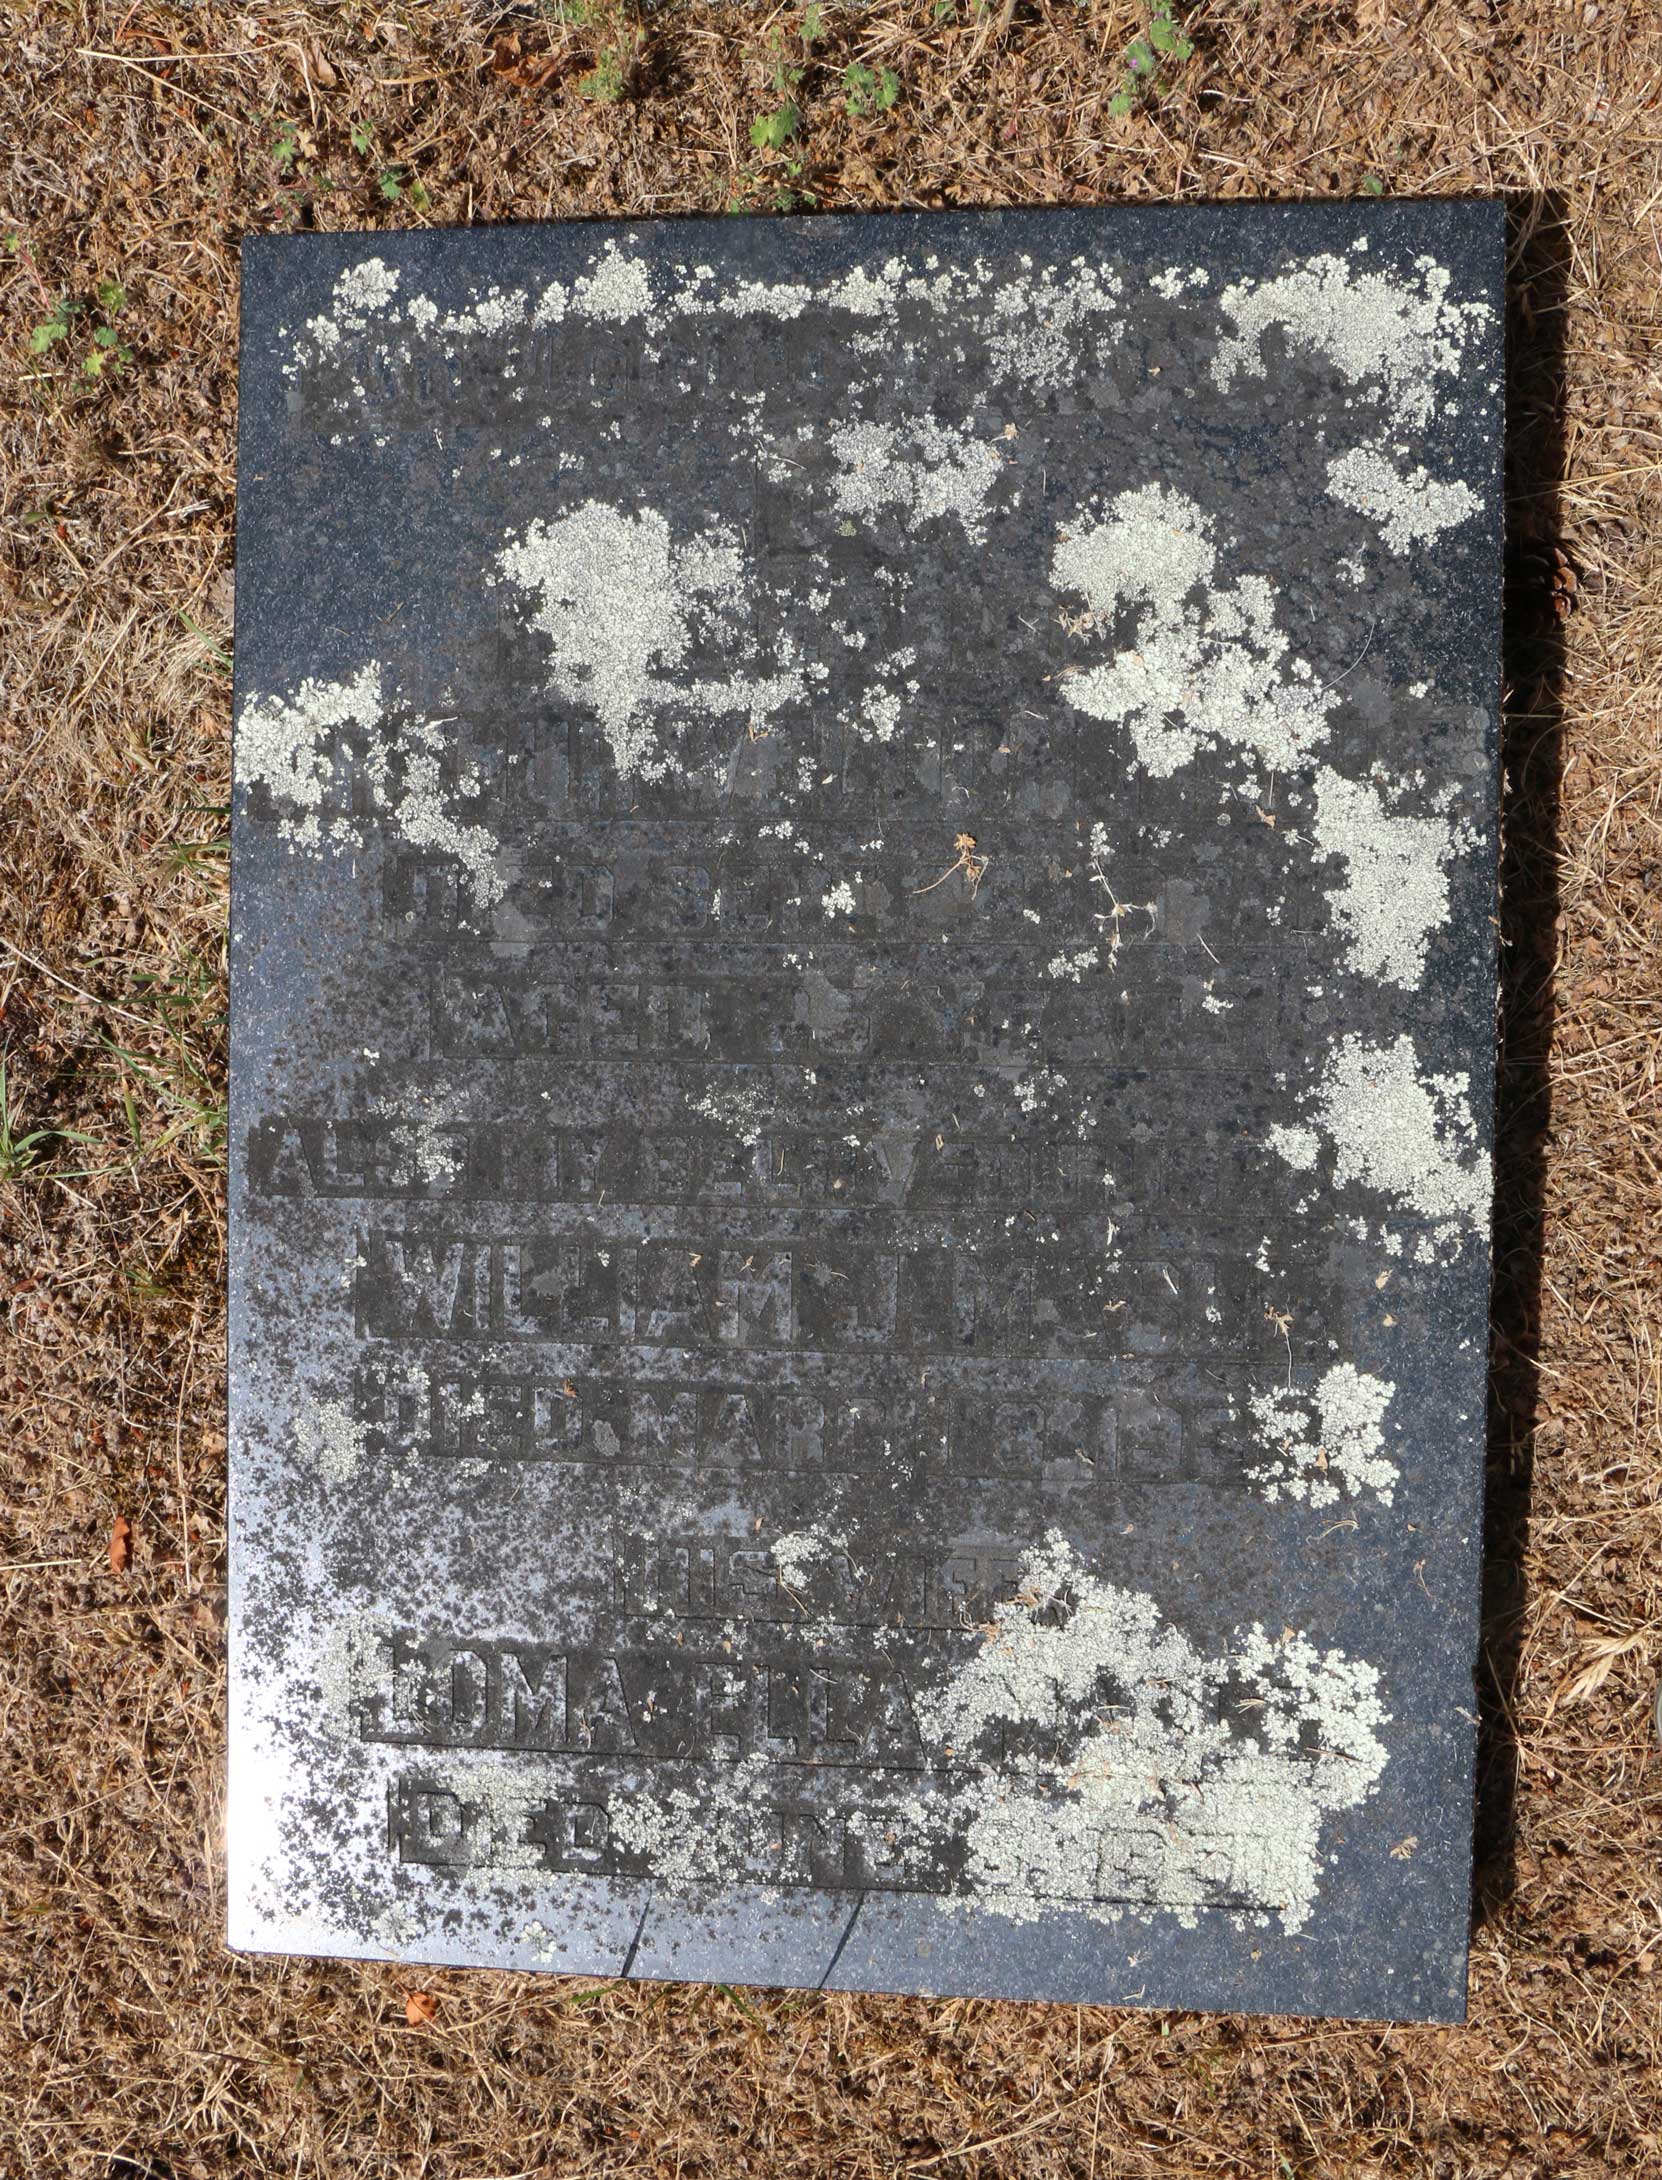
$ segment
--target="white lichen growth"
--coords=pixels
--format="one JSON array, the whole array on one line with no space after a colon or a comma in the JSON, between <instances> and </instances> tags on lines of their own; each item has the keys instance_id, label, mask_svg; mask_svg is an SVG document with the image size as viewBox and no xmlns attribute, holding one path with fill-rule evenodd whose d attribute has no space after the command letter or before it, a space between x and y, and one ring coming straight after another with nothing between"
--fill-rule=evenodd
<instances>
[{"instance_id":1,"label":"white lichen growth","mask_svg":"<svg viewBox=\"0 0 1662 2180\"><path fill-rule=\"evenodd\" d=\"M1320 1137L1332 1149L1335 1186L1362 1185L1389 1198L1401 1215L1443 1222L1451 1234L1488 1232L1492 1193L1491 1158L1478 1142L1465 1073L1421 1075L1414 1041L1406 1034L1381 1047L1354 1033L1343 1038L1328 1057L1303 1126L1273 1126L1266 1140L1289 1165L1306 1170L1314 1164Z\"/></svg>"},{"instance_id":2,"label":"white lichen growth","mask_svg":"<svg viewBox=\"0 0 1662 2180\"><path fill-rule=\"evenodd\" d=\"M329 1484L345 1484L351 1482L367 1452L367 1431L343 1401L323 1398L302 1409L291 1425L291 1440L295 1458L307 1472L320 1476Z\"/></svg>"},{"instance_id":3,"label":"white lichen growth","mask_svg":"<svg viewBox=\"0 0 1662 2180\"><path fill-rule=\"evenodd\" d=\"M572 308L593 319L620 322L652 318L652 285L645 265L610 243L590 272L577 281L572 292ZM545 296L542 308L546 308L549 298Z\"/></svg>"},{"instance_id":4,"label":"white lichen growth","mask_svg":"<svg viewBox=\"0 0 1662 2180\"><path fill-rule=\"evenodd\" d=\"M413 1177L436 1190L460 1176L464 1163L462 1150L456 1139L463 1131L456 1121L437 1111L429 1111L419 1116L398 1118L394 1132L403 1149Z\"/></svg>"},{"instance_id":5,"label":"white lichen growth","mask_svg":"<svg viewBox=\"0 0 1662 2180\"><path fill-rule=\"evenodd\" d=\"M1093 1577L1058 1530L1024 1554L1020 1594L998 1606L979 1646L935 1688L916 1687L910 1703L931 1773L896 1809L849 1815L850 1835L869 1829L896 1867L948 1909L966 1896L1017 1922L1065 1907L1104 1923L1167 1912L1189 1925L1206 1909L1302 1929L1318 1896L1323 1817L1364 1801L1387 1764L1377 1669L1290 1629L1243 1628L1212 1658L1164 1621L1153 1599ZM673 1893L745 1870L755 1814L773 1789L769 1759L756 1752L723 1769L713 1783L613 1795L608 1809L612 1842ZM778 1538L771 1551L782 1584L799 1591L843 1540L813 1528ZM1008 1737L1015 1750L992 1767L977 1752Z\"/></svg>"},{"instance_id":6,"label":"white lichen growth","mask_svg":"<svg viewBox=\"0 0 1662 2180\"><path fill-rule=\"evenodd\" d=\"M1344 1495L1371 1494L1390 1507L1401 1470L1386 1455L1383 1422L1396 1386L1346 1362L1333 1366L1309 1393L1280 1388L1251 1395L1250 1404L1260 1446L1267 1457L1248 1466L1247 1474L1271 1503L1284 1496L1318 1508L1334 1504Z\"/></svg>"},{"instance_id":7,"label":"white lichen growth","mask_svg":"<svg viewBox=\"0 0 1662 2180\"><path fill-rule=\"evenodd\" d=\"M1280 328L1292 348L1321 353L1356 387L1377 383L1398 421L1422 430L1436 413L1438 382L1459 373L1467 335L1491 317L1487 304L1449 302L1450 273L1427 256L1416 260L1417 282L1366 271L1339 256L1323 253L1270 280L1237 282L1223 291L1219 307L1237 330L1221 341L1212 366L1215 383L1227 391L1239 374L1264 375L1263 341L1270 328Z\"/></svg>"},{"instance_id":8,"label":"white lichen growth","mask_svg":"<svg viewBox=\"0 0 1662 2180\"><path fill-rule=\"evenodd\" d=\"M388 1681L393 1629L380 1615L364 1607L346 1605L314 1640L311 1671L318 1687L323 1718L333 1732L345 1738L354 1730L356 1706Z\"/></svg>"},{"instance_id":9,"label":"white lichen growth","mask_svg":"<svg viewBox=\"0 0 1662 2180\"><path fill-rule=\"evenodd\" d=\"M1320 1151L1320 1139L1314 1130L1306 1127L1278 1125L1270 1131L1269 1140L1285 1162L1300 1171L1314 1171ZM1260 1262L1260 1269L1267 1269L1267 1262Z\"/></svg>"},{"instance_id":10,"label":"white lichen growth","mask_svg":"<svg viewBox=\"0 0 1662 2180\"><path fill-rule=\"evenodd\" d=\"M807 1588L818 1568L846 1548L846 1538L823 1527L815 1526L804 1530L788 1532L773 1540L770 1549L782 1586L799 1594Z\"/></svg>"},{"instance_id":11,"label":"white lichen growth","mask_svg":"<svg viewBox=\"0 0 1662 2180\"><path fill-rule=\"evenodd\" d=\"M1187 288L1204 289L1209 283L1210 275L1205 267L1184 268L1169 267L1149 276L1149 287L1168 301L1179 301Z\"/></svg>"},{"instance_id":12,"label":"white lichen growth","mask_svg":"<svg viewBox=\"0 0 1662 2180\"><path fill-rule=\"evenodd\" d=\"M1062 952L1052 957L1046 965L1046 974L1053 979L1066 979L1078 983L1092 969L1097 966L1100 957L1094 944L1077 950L1072 953Z\"/></svg>"},{"instance_id":13,"label":"white lichen growth","mask_svg":"<svg viewBox=\"0 0 1662 2180\"><path fill-rule=\"evenodd\" d=\"M711 1788L697 1793L681 1786L612 1797L607 1811L611 1844L643 1865L654 1879L673 1893L713 1880L730 1879L746 1866L754 1811L766 1805L771 1769L765 1757L754 1754L728 1767Z\"/></svg>"},{"instance_id":14,"label":"white lichen growth","mask_svg":"<svg viewBox=\"0 0 1662 2180\"><path fill-rule=\"evenodd\" d=\"M393 758L397 760L403 780L389 803L388 815L394 830L406 844L455 859L477 905L490 906L507 889L498 869L498 842L488 827L460 820L448 806L441 763L445 743L440 724L418 718L408 721L382 755L371 762L371 776L384 795L389 792Z\"/></svg>"},{"instance_id":15,"label":"white lichen growth","mask_svg":"<svg viewBox=\"0 0 1662 2180\"><path fill-rule=\"evenodd\" d=\"M1400 556L1417 542L1427 542L1479 512L1483 502L1465 481L1444 482L1431 478L1423 466L1401 474L1384 455L1370 448L1355 448L1333 460L1329 465L1327 494L1374 521L1388 550Z\"/></svg>"},{"instance_id":16,"label":"white lichen growth","mask_svg":"<svg viewBox=\"0 0 1662 2180\"><path fill-rule=\"evenodd\" d=\"M1474 834L1444 816L1406 816L1389 813L1379 787L1371 782L1350 780L1324 765L1315 776L1316 804L1312 835L1318 854L1344 863L1344 881L1326 894L1352 972L1414 990L1423 978L1430 937L1449 920L1450 894L1447 866L1458 849L1472 845Z\"/></svg>"},{"instance_id":17,"label":"white lichen growth","mask_svg":"<svg viewBox=\"0 0 1662 2180\"><path fill-rule=\"evenodd\" d=\"M1067 1077L1052 1069L1043 1067L1034 1074L1017 1081L1014 1086L1014 1093L1017 1104L1023 1113L1030 1115L1039 1111L1046 1097L1067 1086Z\"/></svg>"},{"instance_id":18,"label":"white lichen growth","mask_svg":"<svg viewBox=\"0 0 1662 2180\"><path fill-rule=\"evenodd\" d=\"M760 1142L774 1118L772 1103L765 1089L759 1084L747 1083L728 1088L712 1088L695 1096L689 1093L686 1102L690 1111L733 1136L747 1147L752 1148Z\"/></svg>"},{"instance_id":19,"label":"white lichen growth","mask_svg":"<svg viewBox=\"0 0 1662 2180\"><path fill-rule=\"evenodd\" d=\"M250 696L235 719L234 774L240 787L265 786L284 817L286 835L294 846L316 850L325 838L324 807L334 780L342 730L356 728L367 735L379 727L382 714L382 688L379 668L371 664L343 682L306 678L290 696Z\"/></svg>"},{"instance_id":20,"label":"white lichen growth","mask_svg":"<svg viewBox=\"0 0 1662 2180\"><path fill-rule=\"evenodd\" d=\"M1274 589L1263 577L1248 575L1232 585L1215 582L1218 554L1209 517L1187 496L1151 484L1121 493L1094 519L1088 516L1059 540L1052 558L1052 579L1058 589L1084 597L1081 632L1110 624L1123 611L1135 614L1129 641L1104 662L1070 674L1060 684L1068 702L1088 715L1129 729L1141 765L1154 777L1169 777L1208 744L1223 744L1277 772L1297 768L1326 733L1331 699L1276 625Z\"/></svg>"},{"instance_id":21,"label":"white lichen growth","mask_svg":"<svg viewBox=\"0 0 1662 2180\"><path fill-rule=\"evenodd\" d=\"M851 722L855 732L863 739L885 744L892 742L899 724L903 706L901 697L892 690L873 683L862 694L860 715Z\"/></svg>"},{"instance_id":22,"label":"white lichen growth","mask_svg":"<svg viewBox=\"0 0 1662 2180\"><path fill-rule=\"evenodd\" d=\"M1030 261L1022 261L1029 276L1010 279L993 291L988 336L989 363L995 376L1040 392L1069 385L1081 368L1083 346L1095 330L1114 343L1122 336L1118 310L1122 289L1118 277L1106 269L1077 258L1065 269L1044 268L1036 280L1030 276Z\"/></svg>"},{"instance_id":23,"label":"white lichen growth","mask_svg":"<svg viewBox=\"0 0 1662 2180\"><path fill-rule=\"evenodd\" d=\"M985 539L987 501L1003 466L997 449L967 425L954 426L930 417L918 417L901 426L864 422L834 426L828 438L840 466L832 482L833 504L839 513L870 518L893 506L910 527L950 515L974 542Z\"/></svg>"},{"instance_id":24,"label":"white lichen growth","mask_svg":"<svg viewBox=\"0 0 1662 2180\"><path fill-rule=\"evenodd\" d=\"M496 557L500 570L533 600L532 625L550 640L550 692L594 710L621 775L659 781L676 770L675 737L691 717L743 714L755 728L778 706L804 691L803 674L790 663L770 673L686 682L673 677L703 635L730 649L740 645L749 592L748 566L735 538L724 531L677 542L664 515L650 508L634 513L591 500L553 521L535 520Z\"/></svg>"},{"instance_id":25,"label":"white lichen growth","mask_svg":"<svg viewBox=\"0 0 1662 2180\"><path fill-rule=\"evenodd\" d=\"M385 312L398 286L400 275L377 256L362 261L343 272L336 280L332 292L333 316L317 315L308 321L306 329L316 350L321 353L338 350L343 338L361 333L372 316Z\"/></svg>"},{"instance_id":26,"label":"white lichen growth","mask_svg":"<svg viewBox=\"0 0 1662 2180\"><path fill-rule=\"evenodd\" d=\"M368 665L346 681L304 679L290 695L250 695L238 713L234 742L234 775L239 787L268 791L284 841L307 854L338 847L365 847L373 820L353 812L347 788L354 773L367 782L386 836L454 858L477 904L489 907L506 889L498 869L499 844L490 829L457 816L443 775L444 723L416 717L389 723L379 666Z\"/></svg>"},{"instance_id":27,"label":"white lichen growth","mask_svg":"<svg viewBox=\"0 0 1662 2180\"><path fill-rule=\"evenodd\" d=\"M1258 1624L1238 1632L1222 1655L1208 1658L1163 1618L1150 1596L1114 1587L1089 1574L1059 1531L1024 1555L1024 1586L1018 1599L998 1605L984 1646L938 1691L917 1697L919 1723L930 1741L965 1752L1002 1727L1030 1733L1035 1750L947 1795L949 1828L963 1839L965 1889L1020 1920L1067 1902L1111 1920L1129 1908L1168 1909L1189 1923L1204 1906L1278 1915L1286 1931L1304 1926L1319 1890L1322 1816L1361 1803L1381 1775L1388 1755L1375 1730L1386 1722L1375 1669L1287 1628L1273 1638ZM922 1796L912 1806L926 1830L941 1817Z\"/></svg>"}]
</instances>

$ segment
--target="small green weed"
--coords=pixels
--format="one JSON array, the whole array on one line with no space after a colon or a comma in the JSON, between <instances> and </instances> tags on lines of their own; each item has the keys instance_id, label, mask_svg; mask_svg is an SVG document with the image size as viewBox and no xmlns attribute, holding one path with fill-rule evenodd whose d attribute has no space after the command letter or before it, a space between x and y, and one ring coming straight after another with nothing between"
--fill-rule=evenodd
<instances>
[{"instance_id":1,"label":"small green weed","mask_svg":"<svg viewBox=\"0 0 1662 2180\"><path fill-rule=\"evenodd\" d=\"M1131 42L1124 53L1125 72L1121 82L1108 104L1108 113L1117 118L1129 117L1135 105L1151 98L1163 67L1189 59L1194 50L1192 41L1185 35L1175 15L1175 0L1155 0L1146 31Z\"/></svg>"},{"instance_id":2,"label":"small green weed","mask_svg":"<svg viewBox=\"0 0 1662 2180\"><path fill-rule=\"evenodd\" d=\"M133 350L122 338L114 323L127 304L126 291L120 282L107 277L96 283L97 310L93 312L83 300L66 294L59 299L45 319L32 328L28 340L29 352L41 356L58 343L68 341L78 320L87 320L90 345L82 358L81 369L84 377L95 378L120 371L132 362Z\"/></svg>"},{"instance_id":3,"label":"small green weed","mask_svg":"<svg viewBox=\"0 0 1662 2180\"><path fill-rule=\"evenodd\" d=\"M227 1117L225 1103L203 1070L180 1043L168 1060L159 1063L135 1054L105 1036L100 1040L139 1080L148 1093L148 1100L160 1106L163 1127L147 1146L141 1146L137 1109L128 1086L123 1083L123 1099L136 1152L142 1147L144 1156L155 1156L182 1142L196 1160L215 1167L224 1164ZM169 994L176 1004L183 1004L182 995Z\"/></svg>"},{"instance_id":4,"label":"small green weed","mask_svg":"<svg viewBox=\"0 0 1662 2180\"><path fill-rule=\"evenodd\" d=\"M223 1010L203 1011L218 994L217 977L204 962L197 960L181 964L170 979L155 972L136 971L131 982L138 999L153 1006L170 1033L181 1036L188 1026L199 1025L213 1030L223 1025Z\"/></svg>"},{"instance_id":5,"label":"small green weed","mask_svg":"<svg viewBox=\"0 0 1662 2180\"><path fill-rule=\"evenodd\" d=\"M45 1127L23 1130L21 1102L14 1104L8 1089L6 1063L0 1060L0 1183L18 1181L35 1169L50 1154L49 1146L58 1143L85 1143L92 1139L76 1131Z\"/></svg>"},{"instance_id":6,"label":"small green weed","mask_svg":"<svg viewBox=\"0 0 1662 2180\"><path fill-rule=\"evenodd\" d=\"M747 171L729 195L725 208L728 215L738 216L765 209L778 213L788 213L802 206L813 207L819 203L817 193L811 189L797 189L790 181L768 183L753 171ZM803 162L792 160L786 170L791 177L801 177Z\"/></svg>"},{"instance_id":7,"label":"small green weed","mask_svg":"<svg viewBox=\"0 0 1662 2180\"><path fill-rule=\"evenodd\" d=\"M166 865L170 876L214 868L214 859L227 856L229 847L228 839L216 838L174 842L167 850Z\"/></svg>"},{"instance_id":8,"label":"small green weed","mask_svg":"<svg viewBox=\"0 0 1662 2180\"><path fill-rule=\"evenodd\" d=\"M792 60L787 55L783 34L776 30L769 40L769 59L766 72L766 79L772 89L784 99L788 99L800 84L806 71L806 60Z\"/></svg>"},{"instance_id":9,"label":"small green weed","mask_svg":"<svg viewBox=\"0 0 1662 2180\"><path fill-rule=\"evenodd\" d=\"M812 48L826 37L825 7L814 0L802 15L795 41L788 42L784 33L776 28L769 38L765 80L779 103L752 121L749 138L756 151L781 155L803 131L803 112L797 93L812 61ZM756 209L760 203L781 212L818 201L813 190L796 188L805 168L802 157L784 157L784 180L763 180L753 171L747 171L739 180L727 204L730 214Z\"/></svg>"},{"instance_id":10,"label":"small green weed","mask_svg":"<svg viewBox=\"0 0 1662 2180\"><path fill-rule=\"evenodd\" d=\"M292 226L297 224L318 199L342 187L328 171L315 166L318 148L314 134L292 118L275 117L276 133L268 151L274 176L275 205ZM352 131L355 144L358 132Z\"/></svg>"},{"instance_id":11,"label":"small green weed","mask_svg":"<svg viewBox=\"0 0 1662 2180\"><path fill-rule=\"evenodd\" d=\"M159 1276L147 1263L137 1262L122 1265L122 1274L128 1284L133 1301L140 1306L160 1304L171 1299L177 1291L176 1279L163 1269Z\"/></svg>"},{"instance_id":12,"label":"small green weed","mask_svg":"<svg viewBox=\"0 0 1662 2180\"><path fill-rule=\"evenodd\" d=\"M210 657L204 662L229 676L233 669L233 660L230 651L182 609L176 609L176 617L186 629L204 648Z\"/></svg>"},{"instance_id":13,"label":"small green weed","mask_svg":"<svg viewBox=\"0 0 1662 2180\"><path fill-rule=\"evenodd\" d=\"M401 165L383 167L378 178L379 193L388 203L407 202L414 211L421 212L427 209L431 201L429 193L419 179L410 176L407 168Z\"/></svg>"},{"instance_id":14,"label":"small green weed","mask_svg":"<svg viewBox=\"0 0 1662 2180\"><path fill-rule=\"evenodd\" d=\"M875 70L862 63L851 63L845 71L843 79L846 110L855 118L870 118L893 107L899 97L900 79L893 70L886 68Z\"/></svg>"},{"instance_id":15,"label":"small green weed","mask_svg":"<svg viewBox=\"0 0 1662 2180\"><path fill-rule=\"evenodd\" d=\"M600 51L592 68L576 84L577 93L584 98L603 103L616 103L623 98L626 88L626 79L622 56L617 47L607 46Z\"/></svg>"},{"instance_id":16,"label":"small green weed","mask_svg":"<svg viewBox=\"0 0 1662 2180\"><path fill-rule=\"evenodd\" d=\"M787 101L772 112L761 116L752 122L750 133L752 144L758 149L778 152L799 132L801 118L800 111L794 102Z\"/></svg>"},{"instance_id":17,"label":"small green weed","mask_svg":"<svg viewBox=\"0 0 1662 2180\"><path fill-rule=\"evenodd\" d=\"M31 352L38 355L43 353L55 343L68 337L73 317L84 310L84 304L64 296L53 308L46 319L35 326L29 336L28 345Z\"/></svg>"}]
</instances>

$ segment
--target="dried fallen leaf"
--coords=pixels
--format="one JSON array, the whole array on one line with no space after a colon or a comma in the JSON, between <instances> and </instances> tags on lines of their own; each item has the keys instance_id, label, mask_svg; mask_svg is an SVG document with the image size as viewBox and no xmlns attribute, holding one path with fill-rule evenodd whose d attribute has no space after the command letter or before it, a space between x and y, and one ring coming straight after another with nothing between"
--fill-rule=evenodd
<instances>
[{"instance_id":1,"label":"dried fallen leaf","mask_svg":"<svg viewBox=\"0 0 1662 2180\"><path fill-rule=\"evenodd\" d=\"M131 1525L125 1516L117 1516L112 1527L108 1548L109 1566L112 1573L124 1573L129 1566L131 1555Z\"/></svg>"},{"instance_id":2,"label":"dried fallen leaf","mask_svg":"<svg viewBox=\"0 0 1662 2180\"><path fill-rule=\"evenodd\" d=\"M414 2027L429 2024L434 2020L437 2008L436 1996L424 1990L410 1992L406 2001L406 2017L408 2025Z\"/></svg>"},{"instance_id":3,"label":"dried fallen leaf","mask_svg":"<svg viewBox=\"0 0 1662 2180\"><path fill-rule=\"evenodd\" d=\"M565 64L562 55L548 50L532 55L524 54L522 37L516 32L498 39L493 47L492 66L494 72L508 82L522 89L543 89L562 72Z\"/></svg>"}]
</instances>

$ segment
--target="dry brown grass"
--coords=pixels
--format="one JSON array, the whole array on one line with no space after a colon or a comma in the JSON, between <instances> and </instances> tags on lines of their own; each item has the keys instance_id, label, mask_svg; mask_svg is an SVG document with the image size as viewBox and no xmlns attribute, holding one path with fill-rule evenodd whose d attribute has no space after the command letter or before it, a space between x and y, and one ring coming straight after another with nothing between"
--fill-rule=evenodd
<instances>
[{"instance_id":1,"label":"dry brown grass","mask_svg":"<svg viewBox=\"0 0 1662 2180\"><path fill-rule=\"evenodd\" d=\"M749 121L770 105L767 36L802 13L704 5L576 26L534 7L34 5L10 10L0 101L3 401L0 1023L15 1133L60 1129L0 1191L0 1412L6 1423L0 2173L103 2176L651 2174L1240 2175L1242 2180L1632 2173L1662 2170L1660 1764L1648 1711L1662 1661L1657 940L1662 936L1662 399L1656 371L1662 243L1662 25L1649 1L1199 0L1186 11L1198 48L1144 113L1108 113L1133 7L1018 0L937 23L933 4L826 8L827 37L803 86L802 174L750 149ZM1510 783L1488 1710L1471 2026L1444 2031L644 1988L231 1958L220 1944L222 1045L236 243L249 230L717 209L787 188L833 206L1355 192L1370 175L1392 192L1507 191L1515 207ZM113 277L130 365L98 380L81 371L91 317L35 356L30 331ZM854 56L900 75L892 114L850 120L837 77ZM629 81L613 105L577 90L610 43ZM131 1522L130 1563L110 1568L116 1519Z\"/></svg>"}]
</instances>

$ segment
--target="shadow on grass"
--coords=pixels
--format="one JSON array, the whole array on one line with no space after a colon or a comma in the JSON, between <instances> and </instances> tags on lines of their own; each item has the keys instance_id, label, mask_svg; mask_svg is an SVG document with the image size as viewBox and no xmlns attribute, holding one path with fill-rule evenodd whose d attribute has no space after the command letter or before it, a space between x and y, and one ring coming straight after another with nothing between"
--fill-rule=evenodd
<instances>
[{"instance_id":1,"label":"shadow on grass","mask_svg":"<svg viewBox=\"0 0 1662 2180\"><path fill-rule=\"evenodd\" d=\"M1553 1021L1558 915L1558 819L1562 765L1562 606L1567 564L1558 546L1564 457L1564 317L1569 257L1563 209L1555 194L1514 197L1508 207L1506 533L1503 663L1499 1031L1495 1171L1494 1255L1473 1918L1479 1927L1505 1907L1515 1889L1517 1744L1514 1698L1523 1633L1525 1553L1536 1424L1546 1145L1550 1113L1548 1059Z\"/></svg>"}]
</instances>

